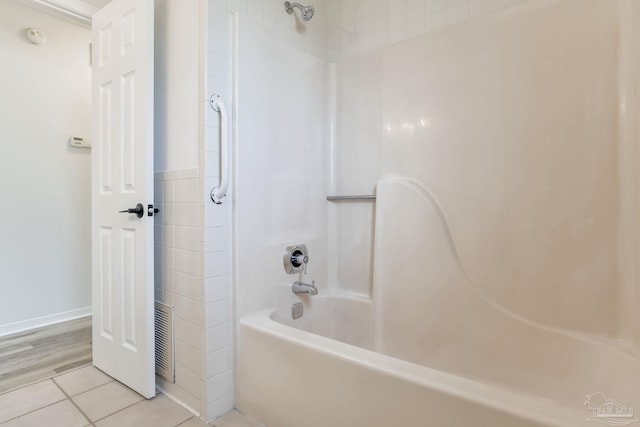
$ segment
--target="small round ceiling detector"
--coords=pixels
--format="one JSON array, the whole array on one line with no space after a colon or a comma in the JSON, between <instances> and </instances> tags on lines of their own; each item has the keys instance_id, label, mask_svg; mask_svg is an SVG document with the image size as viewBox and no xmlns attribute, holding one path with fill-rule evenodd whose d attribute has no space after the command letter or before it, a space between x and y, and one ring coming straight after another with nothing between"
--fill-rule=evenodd
<instances>
[{"instance_id":1,"label":"small round ceiling detector","mask_svg":"<svg viewBox=\"0 0 640 427\"><path fill-rule=\"evenodd\" d=\"M37 45L38 45L42 44L46 42L46 38L45 34L38 29L34 28L30 28L26 30L26 35L29 40L33 43Z\"/></svg>"}]
</instances>

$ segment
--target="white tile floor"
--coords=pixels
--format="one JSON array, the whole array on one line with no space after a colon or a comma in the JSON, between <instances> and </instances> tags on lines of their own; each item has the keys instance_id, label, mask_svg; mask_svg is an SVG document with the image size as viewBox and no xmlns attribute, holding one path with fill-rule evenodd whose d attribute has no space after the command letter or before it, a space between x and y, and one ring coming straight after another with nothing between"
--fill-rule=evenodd
<instances>
[{"instance_id":1,"label":"white tile floor","mask_svg":"<svg viewBox=\"0 0 640 427\"><path fill-rule=\"evenodd\" d=\"M92 366L88 366L12 391L0 395L0 427L83 427L87 426L104 427L207 427L207 424L167 397L161 394L150 400L146 400L142 397ZM215 427L265 427L237 411L233 411L211 424Z\"/></svg>"}]
</instances>

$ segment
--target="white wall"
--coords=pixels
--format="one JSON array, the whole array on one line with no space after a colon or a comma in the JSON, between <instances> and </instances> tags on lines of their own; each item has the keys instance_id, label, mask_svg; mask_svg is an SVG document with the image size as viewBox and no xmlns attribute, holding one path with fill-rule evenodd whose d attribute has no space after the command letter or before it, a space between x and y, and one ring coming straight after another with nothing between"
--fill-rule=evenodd
<instances>
[{"instance_id":1,"label":"white wall","mask_svg":"<svg viewBox=\"0 0 640 427\"><path fill-rule=\"evenodd\" d=\"M165 171L198 168L198 148L200 119L199 115L200 85L200 30L199 21L200 1L157 0L155 19L155 128L155 171Z\"/></svg>"},{"instance_id":2,"label":"white wall","mask_svg":"<svg viewBox=\"0 0 640 427\"><path fill-rule=\"evenodd\" d=\"M90 33L87 29L62 21L38 11L9 1L3 0L0 4L0 55L3 59L0 71L0 191L2 197L0 215L0 325L51 315L87 307L91 305L90 212L90 150L69 147L67 141L71 135L91 138L91 74L89 60ZM35 27L45 31L48 40L45 45L33 45L25 36L25 29Z\"/></svg>"}]
</instances>

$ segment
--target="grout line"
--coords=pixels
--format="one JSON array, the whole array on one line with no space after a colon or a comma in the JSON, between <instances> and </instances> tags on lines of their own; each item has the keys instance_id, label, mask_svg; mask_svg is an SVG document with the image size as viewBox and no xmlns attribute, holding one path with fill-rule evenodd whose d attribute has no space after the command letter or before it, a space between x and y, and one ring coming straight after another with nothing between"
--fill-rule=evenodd
<instances>
[{"instance_id":1,"label":"grout line","mask_svg":"<svg viewBox=\"0 0 640 427\"><path fill-rule=\"evenodd\" d=\"M52 378L51 379L51 380L61 391L66 397L66 398L70 398L69 394Z\"/></svg>"},{"instance_id":2,"label":"grout line","mask_svg":"<svg viewBox=\"0 0 640 427\"><path fill-rule=\"evenodd\" d=\"M175 427L179 427L185 424L189 421L190 421L195 418L197 417L193 416L190 418L189 418L186 420L182 422L175 426Z\"/></svg>"},{"instance_id":3,"label":"grout line","mask_svg":"<svg viewBox=\"0 0 640 427\"><path fill-rule=\"evenodd\" d=\"M0 424L1 425L3 425L11 421L18 419L22 417L38 411L54 405L63 402L68 399L65 398L58 401L54 402L51 403L36 409L29 411L17 416L6 420L1 423Z\"/></svg>"},{"instance_id":4,"label":"grout line","mask_svg":"<svg viewBox=\"0 0 640 427\"><path fill-rule=\"evenodd\" d=\"M0 424L4 424L8 422L40 410L62 402L67 399L66 397L64 398L50 403L43 406L24 413L12 418L6 420L1 423ZM52 381L51 379L47 379L35 384L39 384L39 383L48 381ZM62 393L66 396L66 394Z\"/></svg>"},{"instance_id":5,"label":"grout line","mask_svg":"<svg viewBox=\"0 0 640 427\"><path fill-rule=\"evenodd\" d=\"M7 394L12 393L16 391L21 390L28 387L33 386L42 382L44 382L52 379L54 377L48 377L50 378L45 378L26 384L19 386L16 388L0 393L0 397L1 397Z\"/></svg>"},{"instance_id":6,"label":"grout line","mask_svg":"<svg viewBox=\"0 0 640 427\"><path fill-rule=\"evenodd\" d=\"M120 409L110 414L98 419L95 421L96 423L112 416L125 410L142 403L148 400L143 397L142 396L142 400L140 400L127 406Z\"/></svg>"},{"instance_id":7,"label":"grout line","mask_svg":"<svg viewBox=\"0 0 640 427\"><path fill-rule=\"evenodd\" d=\"M85 418L89 423L90 425L94 426L93 422L92 421L88 416L71 398L61 386L52 378L52 382L58 387L67 398L70 402Z\"/></svg>"},{"instance_id":8,"label":"grout line","mask_svg":"<svg viewBox=\"0 0 640 427\"><path fill-rule=\"evenodd\" d=\"M115 380L112 378L109 382L99 385L77 394L73 396L69 396L62 388L58 383L54 381L54 382L72 402L83 414L87 419L91 420L78 406L72 398L77 397L83 394L101 387L105 386L114 382ZM108 417L131 407L146 400L140 395L141 399L135 402L114 412L97 419L91 423L92 426L94 422L98 422Z\"/></svg>"},{"instance_id":9,"label":"grout line","mask_svg":"<svg viewBox=\"0 0 640 427\"><path fill-rule=\"evenodd\" d=\"M73 395L69 395L68 394L69 398L73 398L88 392L109 384L115 381L113 378L109 381L101 384L90 388L83 391L79 393ZM62 387L55 380L55 378L51 378L61 389Z\"/></svg>"}]
</instances>

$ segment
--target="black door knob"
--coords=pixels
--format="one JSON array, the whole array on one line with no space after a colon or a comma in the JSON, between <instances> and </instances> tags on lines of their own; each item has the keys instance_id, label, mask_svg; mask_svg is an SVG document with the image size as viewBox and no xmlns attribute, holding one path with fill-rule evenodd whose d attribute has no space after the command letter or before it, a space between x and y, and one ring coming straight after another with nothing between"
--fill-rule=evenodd
<instances>
[{"instance_id":1,"label":"black door knob","mask_svg":"<svg viewBox=\"0 0 640 427\"><path fill-rule=\"evenodd\" d=\"M135 208L131 208L118 212L121 213L136 214L137 218L142 218L144 214L144 206L140 203L138 203Z\"/></svg>"}]
</instances>

